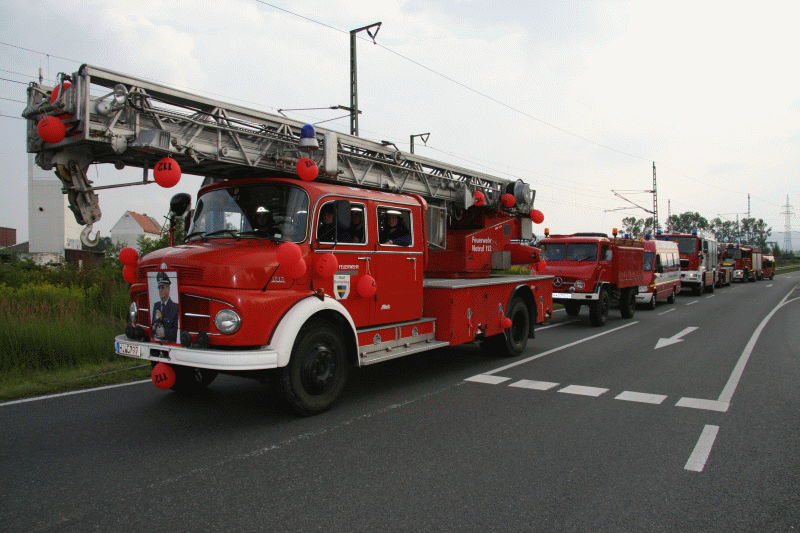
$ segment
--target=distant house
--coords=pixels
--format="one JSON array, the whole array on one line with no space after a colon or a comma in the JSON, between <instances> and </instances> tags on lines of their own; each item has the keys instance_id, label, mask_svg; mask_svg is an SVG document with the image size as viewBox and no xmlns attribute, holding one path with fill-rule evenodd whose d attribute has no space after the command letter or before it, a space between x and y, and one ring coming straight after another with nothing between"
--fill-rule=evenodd
<instances>
[{"instance_id":1,"label":"distant house","mask_svg":"<svg viewBox=\"0 0 800 533\"><path fill-rule=\"evenodd\" d=\"M157 240L161 234L161 227L155 219L145 214L140 214L130 211L126 211L116 224L110 230L112 242L116 243L120 243L138 250L137 242L139 237L143 235L146 239L153 240Z\"/></svg>"}]
</instances>

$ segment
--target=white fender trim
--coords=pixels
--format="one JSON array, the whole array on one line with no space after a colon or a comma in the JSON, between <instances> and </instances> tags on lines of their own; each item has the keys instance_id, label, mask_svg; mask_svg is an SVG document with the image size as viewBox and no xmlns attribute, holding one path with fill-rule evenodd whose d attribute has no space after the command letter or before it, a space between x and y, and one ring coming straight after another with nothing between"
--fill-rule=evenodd
<instances>
[{"instance_id":1,"label":"white fender trim","mask_svg":"<svg viewBox=\"0 0 800 533\"><path fill-rule=\"evenodd\" d=\"M323 310L332 310L345 317L350 325L354 338L357 338L355 325L349 313L341 303L335 299L327 296L322 300L315 296L310 296L298 302L289 310L276 327L275 332L267 348L277 351L277 367L285 367L290 360L292 349L299 331L311 316Z\"/></svg>"}]
</instances>

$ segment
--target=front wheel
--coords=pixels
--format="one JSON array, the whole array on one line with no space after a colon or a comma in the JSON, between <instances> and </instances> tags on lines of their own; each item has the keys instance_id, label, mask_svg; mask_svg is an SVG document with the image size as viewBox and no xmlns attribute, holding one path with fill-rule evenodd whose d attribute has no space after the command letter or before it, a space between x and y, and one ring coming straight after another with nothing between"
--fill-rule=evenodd
<instances>
[{"instance_id":1,"label":"front wheel","mask_svg":"<svg viewBox=\"0 0 800 533\"><path fill-rule=\"evenodd\" d=\"M609 312L610 301L607 291L604 289L600 292L599 299L590 306L590 323L592 326L599 327L605 325Z\"/></svg>"},{"instance_id":2,"label":"front wheel","mask_svg":"<svg viewBox=\"0 0 800 533\"><path fill-rule=\"evenodd\" d=\"M646 309L653 310L657 309L656 308L657 300L657 291L654 290L652 294L651 300L645 305Z\"/></svg>"},{"instance_id":3,"label":"front wheel","mask_svg":"<svg viewBox=\"0 0 800 533\"><path fill-rule=\"evenodd\" d=\"M520 355L524 350L526 346L530 331L530 315L528 307L524 300L517 296L510 303L507 315L512 321L511 327L504 331L503 333L491 336L481 341L480 346L483 352L487 355L505 357L514 357Z\"/></svg>"},{"instance_id":4,"label":"front wheel","mask_svg":"<svg viewBox=\"0 0 800 533\"><path fill-rule=\"evenodd\" d=\"M622 289L620 300L620 310L623 318L632 318L635 313L635 309L636 295L634 289L630 288L626 289ZM654 309L655 306L655 293L654 291L652 300Z\"/></svg>"},{"instance_id":5,"label":"front wheel","mask_svg":"<svg viewBox=\"0 0 800 533\"><path fill-rule=\"evenodd\" d=\"M348 366L345 343L336 327L327 320L311 320L301 328L293 347L290 360L287 366L277 370L273 384L277 387L279 395L295 413L305 416L316 414L324 411L332 405L343 389L347 378Z\"/></svg>"}]
</instances>

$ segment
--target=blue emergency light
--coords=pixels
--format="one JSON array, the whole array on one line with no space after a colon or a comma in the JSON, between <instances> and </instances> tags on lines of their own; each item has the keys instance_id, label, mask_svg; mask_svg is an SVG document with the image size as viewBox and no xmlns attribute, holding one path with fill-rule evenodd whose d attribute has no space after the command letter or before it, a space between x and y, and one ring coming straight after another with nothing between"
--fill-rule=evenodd
<instances>
[{"instance_id":1,"label":"blue emergency light","mask_svg":"<svg viewBox=\"0 0 800 533\"><path fill-rule=\"evenodd\" d=\"M644 237L645 240L649 240L651 239L651 235L648 233L646 233Z\"/></svg>"},{"instance_id":2,"label":"blue emergency light","mask_svg":"<svg viewBox=\"0 0 800 533\"><path fill-rule=\"evenodd\" d=\"M319 144L316 137L316 132L314 126L307 124L302 127L301 132L301 137L297 147L301 150L314 150L319 149Z\"/></svg>"}]
</instances>

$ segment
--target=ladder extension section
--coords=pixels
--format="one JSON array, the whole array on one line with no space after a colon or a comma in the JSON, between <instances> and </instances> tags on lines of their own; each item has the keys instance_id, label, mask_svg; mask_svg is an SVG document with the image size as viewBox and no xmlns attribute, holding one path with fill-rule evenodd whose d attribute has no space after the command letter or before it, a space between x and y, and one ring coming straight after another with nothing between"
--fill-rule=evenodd
<instances>
[{"instance_id":1,"label":"ladder extension section","mask_svg":"<svg viewBox=\"0 0 800 533\"><path fill-rule=\"evenodd\" d=\"M299 158L310 157L320 166L319 180L393 192L418 194L433 204L469 207L474 203L474 192L483 191L487 205L497 205L503 193L514 193L526 185L400 151L392 146L317 128L317 141L322 150L301 151L298 146L304 124L279 115L274 115L218 101L162 85L85 64L72 76L60 75L62 88L67 81L72 85L60 92L53 104L50 101L52 88L33 83L28 87L28 106L22 115L28 119L27 151L36 154L37 164L45 170L57 169L66 191L79 187L71 197L93 199L89 194L98 189L135 185L148 182L148 170L162 157L171 156L178 160L183 173L226 179L264 176L266 170L295 173ZM85 169L91 163L110 163L121 169L125 166L144 168L143 182L92 187L84 173L76 171L75 166ZM45 114L60 116L67 127L67 134L62 142L46 145L37 134L37 123ZM88 224L99 219L99 208L93 213L92 206L75 207L75 210L92 214L77 221ZM327 165L322 155L336 153L336 165ZM325 143L336 143L336 151L326 150ZM82 180L67 180L68 177L84 174ZM532 206L516 206L522 212Z\"/></svg>"}]
</instances>

